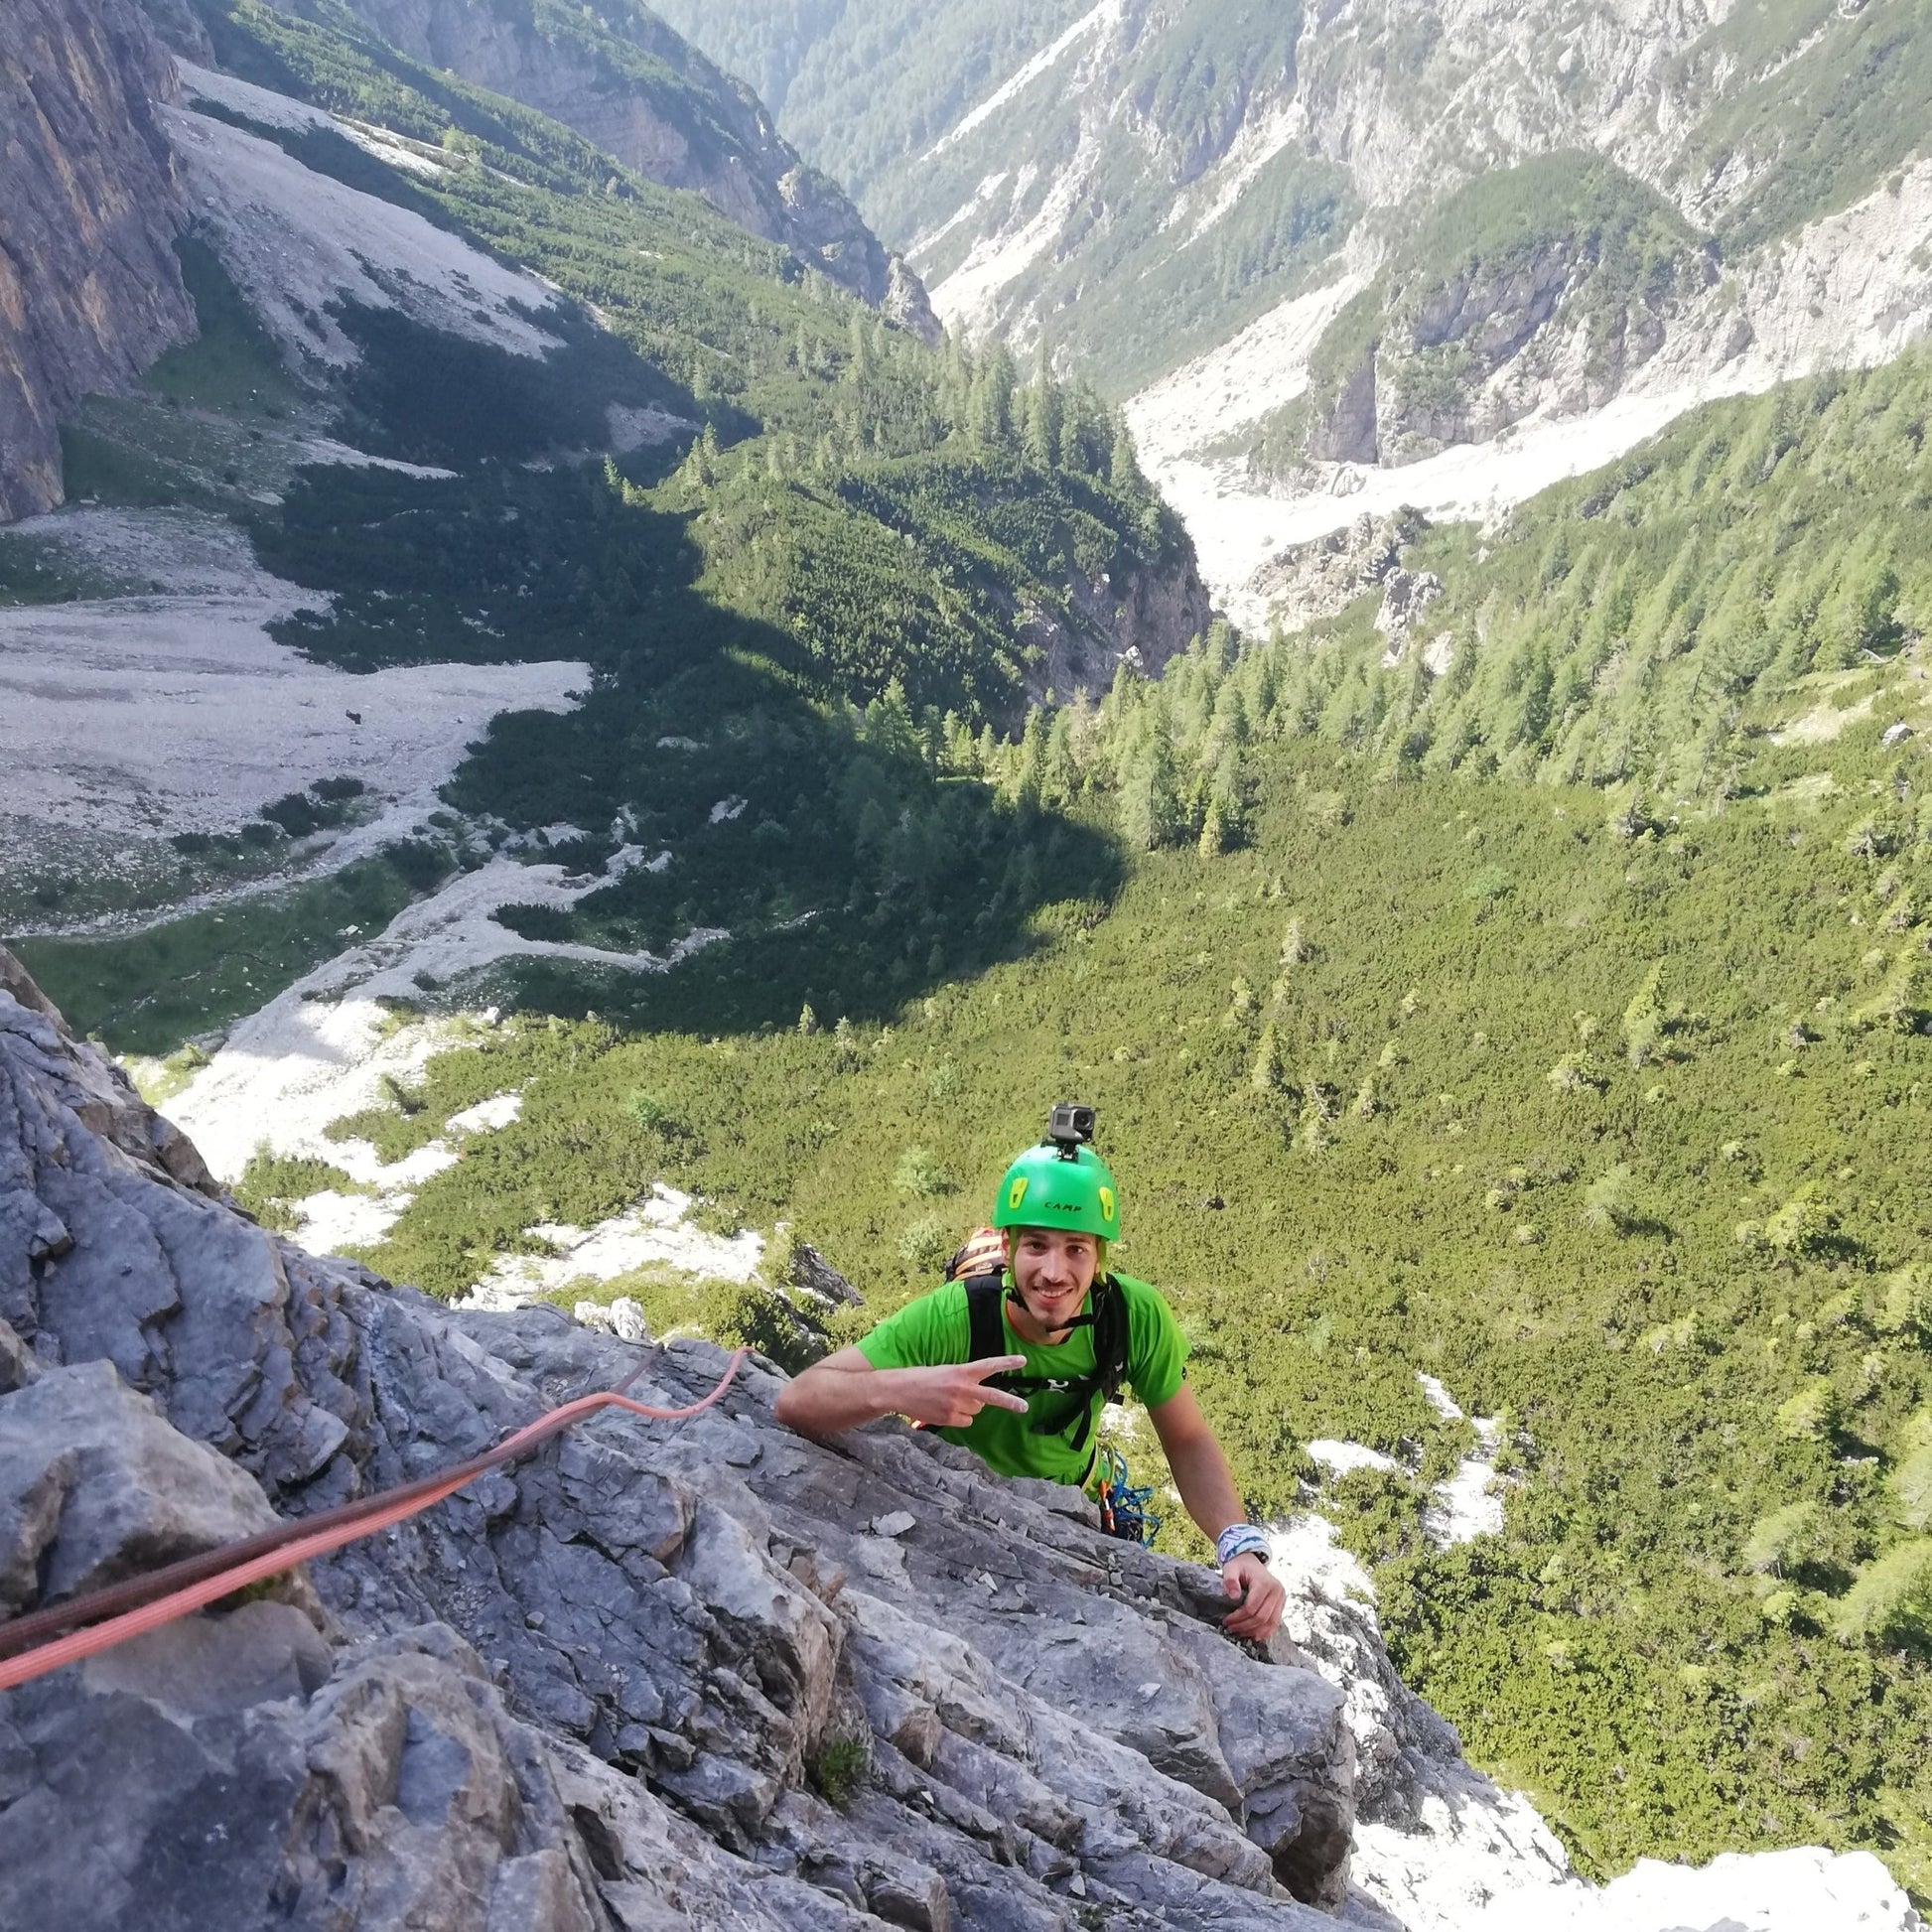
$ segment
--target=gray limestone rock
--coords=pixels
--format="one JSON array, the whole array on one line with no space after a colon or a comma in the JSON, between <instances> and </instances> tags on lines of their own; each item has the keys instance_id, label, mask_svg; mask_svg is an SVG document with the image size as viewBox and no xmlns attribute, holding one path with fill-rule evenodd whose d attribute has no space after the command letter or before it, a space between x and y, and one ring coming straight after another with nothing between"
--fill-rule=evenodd
<instances>
[{"instance_id":1,"label":"gray limestone rock","mask_svg":"<svg viewBox=\"0 0 1932 1932\"><path fill-rule=\"evenodd\" d=\"M1249 585L1285 629L1294 630L1338 614L1358 598L1384 584L1399 567L1404 547L1418 540L1429 527L1424 515L1406 506L1383 518L1364 513L1343 529L1283 549L1254 575Z\"/></svg>"},{"instance_id":2,"label":"gray limestone rock","mask_svg":"<svg viewBox=\"0 0 1932 1932\"><path fill-rule=\"evenodd\" d=\"M1213 1576L1103 1538L1077 1494L995 1478L963 1451L889 1424L822 1446L778 1428L770 1411L780 1372L755 1356L721 1403L674 1427L608 1410L418 1517L311 1567L313 1618L283 1603L195 1618L0 1697L0 1923L27 1908L81 1929L127 1921L138 1881L144 1925L573 1931L671 1926L1038 1928L1181 1926L1311 1932L1344 1909L1358 1749L1344 1692L1288 1649L1277 1662L1223 1638ZM452 1464L571 1396L622 1380L639 1351L548 1308L459 1312L342 1265L312 1262L174 1175L146 1109L48 1014L0 992L0 1314L39 1373L0 1398L0 1594L9 1608L227 1537ZM714 1385L726 1358L707 1343L650 1348L632 1395L680 1408Z\"/></svg>"},{"instance_id":3,"label":"gray limestone rock","mask_svg":"<svg viewBox=\"0 0 1932 1932\"><path fill-rule=\"evenodd\" d=\"M0 1609L10 1614L77 1594L276 1526L276 1516L255 1480L229 1460L170 1427L151 1400L127 1388L107 1361L96 1360L53 1370L0 1400Z\"/></svg>"},{"instance_id":4,"label":"gray limestone rock","mask_svg":"<svg viewBox=\"0 0 1932 1932\"><path fill-rule=\"evenodd\" d=\"M1398 656L1410 630L1426 610L1445 593L1441 578L1431 571L1415 572L1400 567L1391 571L1384 581L1384 598L1375 621L1376 629L1390 639L1391 651Z\"/></svg>"},{"instance_id":5,"label":"gray limestone rock","mask_svg":"<svg viewBox=\"0 0 1932 1932\"><path fill-rule=\"evenodd\" d=\"M175 89L172 65L155 42L136 0L9 0L0 48L0 130L5 130L5 193L0 195L0 523L48 508L63 499L58 418L87 394L125 390L164 349L195 335L196 321L171 244L185 217L169 147L155 107Z\"/></svg>"},{"instance_id":6,"label":"gray limestone rock","mask_svg":"<svg viewBox=\"0 0 1932 1932\"><path fill-rule=\"evenodd\" d=\"M37 1379L41 1371L32 1351L7 1322L0 1320L0 1395L10 1393Z\"/></svg>"},{"instance_id":7,"label":"gray limestone rock","mask_svg":"<svg viewBox=\"0 0 1932 1932\"><path fill-rule=\"evenodd\" d=\"M0 1923L104 1932L131 1925L182 1932L253 1932L270 1921L312 1932L600 1932L611 1924L597 1896L597 1876L535 1733L509 1716L479 1659L446 1628L408 1631L332 1656L306 1617L286 1605L256 1602L225 1616L200 1615L0 1699Z\"/></svg>"},{"instance_id":8,"label":"gray limestone rock","mask_svg":"<svg viewBox=\"0 0 1932 1932\"><path fill-rule=\"evenodd\" d=\"M792 1243L787 1278L789 1285L804 1290L826 1307L860 1306L862 1299L851 1283L831 1265L819 1251L808 1242L796 1240Z\"/></svg>"}]
</instances>

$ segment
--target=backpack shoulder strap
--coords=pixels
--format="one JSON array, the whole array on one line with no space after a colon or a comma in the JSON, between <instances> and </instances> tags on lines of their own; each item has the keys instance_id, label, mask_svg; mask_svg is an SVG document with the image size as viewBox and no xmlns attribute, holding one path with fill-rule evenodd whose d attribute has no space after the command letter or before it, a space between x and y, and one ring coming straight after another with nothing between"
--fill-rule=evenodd
<instances>
[{"instance_id":1,"label":"backpack shoulder strap","mask_svg":"<svg viewBox=\"0 0 1932 1932\"><path fill-rule=\"evenodd\" d=\"M967 1301L970 1339L968 1360L977 1361L1007 1354L1002 1308L1004 1289L1004 1275L991 1272L967 1278L963 1284Z\"/></svg>"},{"instance_id":2,"label":"backpack shoulder strap","mask_svg":"<svg viewBox=\"0 0 1932 1932\"><path fill-rule=\"evenodd\" d=\"M1126 1296L1117 1279L1110 1274L1099 1284L1094 1298L1095 1317L1095 1376L1107 1404L1117 1401L1129 1368L1131 1341L1129 1313Z\"/></svg>"}]
</instances>

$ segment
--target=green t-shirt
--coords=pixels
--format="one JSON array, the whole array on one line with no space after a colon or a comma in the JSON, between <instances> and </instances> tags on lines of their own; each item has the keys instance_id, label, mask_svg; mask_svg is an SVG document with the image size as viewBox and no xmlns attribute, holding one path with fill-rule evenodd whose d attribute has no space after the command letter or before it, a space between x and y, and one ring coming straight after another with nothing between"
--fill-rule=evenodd
<instances>
[{"instance_id":1,"label":"green t-shirt","mask_svg":"<svg viewBox=\"0 0 1932 1932\"><path fill-rule=\"evenodd\" d=\"M1078 1483L1086 1476L1093 1454L1091 1438L1076 1451L1071 1446L1074 1417L1052 1434L1035 1433L1035 1417L989 1405L965 1428L938 1428L940 1437L971 1449L999 1473ZM964 1285L951 1282L918 1298L872 1329L857 1345L874 1368L937 1367L971 1359L970 1320ZM1129 1334L1128 1381L1142 1401L1153 1408L1171 1399L1182 1385L1187 1348L1173 1312L1159 1292L1142 1280L1115 1275L1126 1302ZM1029 1344L1015 1334L1002 1300L1005 1352L1028 1357L1024 1374L1066 1380L1090 1373L1096 1365L1092 1324L1076 1327L1056 1345ZM1030 1398L1038 1416L1058 1418L1069 1406L1066 1394L1042 1390ZM1095 1424L1103 1401L1097 1391L1090 1404Z\"/></svg>"}]
</instances>

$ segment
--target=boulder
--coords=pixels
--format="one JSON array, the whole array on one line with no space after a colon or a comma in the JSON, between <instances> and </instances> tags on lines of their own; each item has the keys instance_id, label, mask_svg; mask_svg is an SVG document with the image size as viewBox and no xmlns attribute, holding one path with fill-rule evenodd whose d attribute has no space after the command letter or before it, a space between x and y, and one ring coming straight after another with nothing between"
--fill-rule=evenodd
<instances>
[{"instance_id":1,"label":"boulder","mask_svg":"<svg viewBox=\"0 0 1932 1932\"><path fill-rule=\"evenodd\" d=\"M99 1360L54 1369L0 1400L0 1612L8 1615L65 1598L272 1528L279 1521L257 1482L236 1464L171 1427L150 1399L126 1388L110 1363Z\"/></svg>"}]
</instances>

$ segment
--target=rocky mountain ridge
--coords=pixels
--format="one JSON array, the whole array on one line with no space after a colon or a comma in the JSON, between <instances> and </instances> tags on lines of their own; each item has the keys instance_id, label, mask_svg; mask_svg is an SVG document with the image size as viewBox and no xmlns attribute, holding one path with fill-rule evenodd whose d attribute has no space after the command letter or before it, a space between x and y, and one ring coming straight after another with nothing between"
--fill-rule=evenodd
<instances>
[{"instance_id":1,"label":"rocky mountain ridge","mask_svg":"<svg viewBox=\"0 0 1932 1932\"><path fill-rule=\"evenodd\" d=\"M949 323L1084 368L1126 394L1152 470L1198 533L1216 595L1251 623L1269 616L1249 578L1275 549L1412 501L1432 514L1482 514L1618 454L1700 399L1896 354L1932 318L1932 225L1911 130L1923 121L1925 27L1910 0L1769 18L1754 10L1636 1L1581 16L1561 7L1336 5L1287 15L1208 0L1173 10L1123 0L944 13L931 35L965 51L969 86L945 88L917 42L850 9L822 8L769 30L745 6L686 7L671 14L719 58L741 58L782 85L781 125L849 184L882 231L904 244ZM1440 467L1379 486L1375 475L1440 460ZM874 109L857 90L867 49Z\"/></svg>"},{"instance_id":2,"label":"rocky mountain ridge","mask_svg":"<svg viewBox=\"0 0 1932 1932\"><path fill-rule=\"evenodd\" d=\"M1599 156L1736 254L1852 203L1911 157L1905 127L1831 128L1836 115L1862 124L1895 93L1918 86L1915 11L1892 0L1850 10L1816 6L1775 25L1723 6L1637 1L1579 17L1557 7L1509 8L1478 0L1389 9L1345 4L1280 16L1206 0L1176 11L1130 0L999 8L972 36L965 84L943 87L915 38L887 34L869 77L876 105L849 100L869 25L850 9L824 8L794 18L783 48L748 6L672 3L667 12L719 59L757 68L783 102L779 119L849 183L887 234L904 240L936 286L942 313L1021 343L1044 329L1068 354L1090 347L1087 323L1056 298L1076 292L1105 306L1124 257L1108 232L1122 222L1155 224L1165 254L1186 255L1327 167L1346 185L1316 252L1277 261L1250 247L1205 328L1229 335L1252 284L1273 276L1292 284L1349 236L1382 257L1467 184L1566 151ZM941 39L969 34L964 9L933 24ZM860 129L827 118L835 98L871 122Z\"/></svg>"},{"instance_id":3,"label":"rocky mountain ridge","mask_svg":"<svg viewBox=\"0 0 1932 1932\"><path fill-rule=\"evenodd\" d=\"M544 0L508 10L478 0L348 0L354 15L409 56L522 102L581 132L599 147L664 187L693 191L749 231L776 242L930 343L940 331L915 274L881 244L837 184L799 159L749 86L725 74L646 7L627 0L595 18ZM300 0L274 0L285 11L301 13Z\"/></svg>"},{"instance_id":4,"label":"rocky mountain ridge","mask_svg":"<svg viewBox=\"0 0 1932 1932\"><path fill-rule=\"evenodd\" d=\"M125 389L167 347L193 335L196 321L171 246L186 217L176 167L156 106L176 91L171 62L157 49L135 0L107 0L76 27L61 0L19 0L0 51L0 128L6 129L6 194L0 197L0 522L42 510L62 499L58 418L87 393Z\"/></svg>"}]
</instances>

